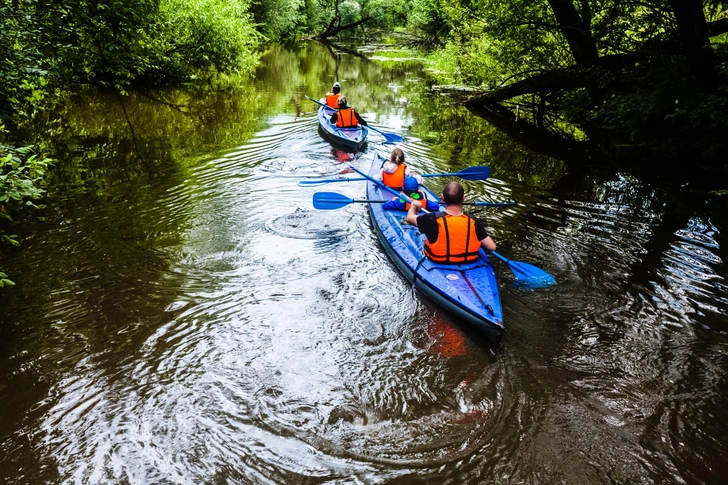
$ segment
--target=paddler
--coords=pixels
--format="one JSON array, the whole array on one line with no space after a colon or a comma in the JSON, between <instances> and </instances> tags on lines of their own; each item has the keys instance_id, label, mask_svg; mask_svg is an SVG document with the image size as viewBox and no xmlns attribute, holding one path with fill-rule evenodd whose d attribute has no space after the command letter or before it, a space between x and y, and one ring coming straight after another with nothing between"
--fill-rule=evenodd
<instances>
[{"instance_id":1,"label":"paddler","mask_svg":"<svg viewBox=\"0 0 728 485\"><path fill-rule=\"evenodd\" d=\"M491 251L496 250L496 245L480 221L469 215L462 212L462 205L464 201L464 190L461 184L454 182L449 182L443 190L443 199L446 206L444 211L427 213L419 216L416 214L422 209L422 203L418 200L413 200L406 217L407 222L418 228L427 238L424 249L425 255L434 262L447 263L465 263L474 261L478 259L478 251L481 247L486 250Z\"/></svg>"},{"instance_id":2,"label":"paddler","mask_svg":"<svg viewBox=\"0 0 728 485\"><path fill-rule=\"evenodd\" d=\"M338 110L333 113L330 121L335 124L339 128L357 128L360 124L367 127L367 122L351 107L347 106L347 98L343 95L338 98Z\"/></svg>"},{"instance_id":3,"label":"paddler","mask_svg":"<svg viewBox=\"0 0 728 485\"><path fill-rule=\"evenodd\" d=\"M404 180L402 193L413 200L426 201L427 210L432 211L439 211L439 203L431 200L427 200L425 193L421 190L417 179L413 176L407 176ZM394 197L391 201L385 202L382 207L385 210L409 210L410 205L409 201L402 197Z\"/></svg>"},{"instance_id":4,"label":"paddler","mask_svg":"<svg viewBox=\"0 0 728 485\"><path fill-rule=\"evenodd\" d=\"M341 86L339 82L335 82L332 87L332 92L327 93L325 99L327 106L334 109L338 109L338 101L339 97L344 95L341 92Z\"/></svg>"},{"instance_id":5,"label":"paddler","mask_svg":"<svg viewBox=\"0 0 728 485\"><path fill-rule=\"evenodd\" d=\"M401 189L403 186L405 177L412 176L416 178L418 185L422 185L422 177L410 169L405 163L405 156L403 151L399 148L394 148L391 153L389 162L385 162L376 178L389 187Z\"/></svg>"}]
</instances>

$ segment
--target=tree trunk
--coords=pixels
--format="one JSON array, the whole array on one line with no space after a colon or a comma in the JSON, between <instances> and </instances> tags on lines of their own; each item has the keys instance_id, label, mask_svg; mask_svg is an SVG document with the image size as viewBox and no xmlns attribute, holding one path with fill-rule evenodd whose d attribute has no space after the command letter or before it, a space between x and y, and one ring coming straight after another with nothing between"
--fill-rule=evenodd
<instances>
[{"instance_id":1,"label":"tree trunk","mask_svg":"<svg viewBox=\"0 0 728 485\"><path fill-rule=\"evenodd\" d=\"M598 52L595 44L590 32L590 27L587 23L583 21L571 0L548 0L549 5L554 13L559 24L561 32L565 37L577 65L590 64L595 63L598 58Z\"/></svg>"},{"instance_id":2,"label":"tree trunk","mask_svg":"<svg viewBox=\"0 0 728 485\"><path fill-rule=\"evenodd\" d=\"M706 91L714 91L720 83L718 67L717 62L718 58L710 46L707 25L700 0L668 0L673 10L677 24L683 52L693 75L701 88Z\"/></svg>"},{"instance_id":3,"label":"tree trunk","mask_svg":"<svg viewBox=\"0 0 728 485\"><path fill-rule=\"evenodd\" d=\"M728 32L728 18L724 18L708 23L707 22L708 36L712 37Z\"/></svg>"},{"instance_id":4,"label":"tree trunk","mask_svg":"<svg viewBox=\"0 0 728 485\"><path fill-rule=\"evenodd\" d=\"M543 93L582 87L586 85L583 74L578 73L578 68L569 68L561 70L550 71L501 87L492 90L467 101L466 106L474 106L495 103L518 96L526 94Z\"/></svg>"}]
</instances>

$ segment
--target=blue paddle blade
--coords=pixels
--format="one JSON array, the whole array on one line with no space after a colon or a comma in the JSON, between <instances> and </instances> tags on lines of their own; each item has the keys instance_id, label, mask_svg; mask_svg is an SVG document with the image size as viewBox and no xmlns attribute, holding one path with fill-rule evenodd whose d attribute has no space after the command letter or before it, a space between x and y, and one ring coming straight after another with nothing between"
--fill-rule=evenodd
<instances>
[{"instance_id":1,"label":"blue paddle blade","mask_svg":"<svg viewBox=\"0 0 728 485\"><path fill-rule=\"evenodd\" d=\"M550 286L556 283L555 278L551 275L543 270L531 264L527 263L510 260L501 255L495 251L491 251L488 253L508 264L518 283L530 287L545 287ZM481 256L486 256L481 248Z\"/></svg>"},{"instance_id":2,"label":"blue paddle blade","mask_svg":"<svg viewBox=\"0 0 728 485\"><path fill-rule=\"evenodd\" d=\"M450 176L459 177L468 180L485 180L489 178L490 172L490 168L486 166L472 166L474 167L469 167L458 172L426 174L421 174L422 177L441 177Z\"/></svg>"},{"instance_id":3,"label":"blue paddle blade","mask_svg":"<svg viewBox=\"0 0 728 485\"><path fill-rule=\"evenodd\" d=\"M469 167L458 172L456 176L465 180L486 180L490 175L490 167L484 166L472 166L474 167Z\"/></svg>"},{"instance_id":4,"label":"blue paddle blade","mask_svg":"<svg viewBox=\"0 0 728 485\"><path fill-rule=\"evenodd\" d=\"M519 283L532 287L546 287L554 285L556 281L552 275L533 265L528 263L509 260L508 265Z\"/></svg>"},{"instance_id":5,"label":"blue paddle blade","mask_svg":"<svg viewBox=\"0 0 728 485\"><path fill-rule=\"evenodd\" d=\"M354 202L354 200L350 198L337 193L329 192L316 192L313 197L313 202L314 208L324 210L332 210L344 207Z\"/></svg>"}]
</instances>

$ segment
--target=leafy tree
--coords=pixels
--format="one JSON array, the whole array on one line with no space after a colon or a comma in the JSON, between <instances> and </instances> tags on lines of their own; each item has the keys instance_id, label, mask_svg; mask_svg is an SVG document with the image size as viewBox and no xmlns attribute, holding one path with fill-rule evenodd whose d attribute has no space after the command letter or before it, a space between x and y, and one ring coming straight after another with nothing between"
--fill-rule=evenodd
<instances>
[{"instance_id":1,"label":"leafy tree","mask_svg":"<svg viewBox=\"0 0 728 485\"><path fill-rule=\"evenodd\" d=\"M469 106L490 107L503 116L570 138L587 137L604 145L651 142L669 150L689 150L690 142L677 146L691 138L707 152L718 152L710 146L719 141L706 126L717 128L724 125L728 111L728 72L725 54L725 37L714 37L728 32L728 19L720 17L728 5L724 1L666 0L651 3L595 0L543 0L539 2L520 0L504 3L491 0L455 0L445 5L434 5L435 0L417 0L417 6L431 6L450 28L445 48L436 56L440 65L449 67L456 80L488 90L468 102ZM688 113L711 114L700 118L700 140L686 135L698 126L696 117ZM520 108L520 116L511 110ZM579 129L568 129L569 124Z\"/></svg>"},{"instance_id":2,"label":"leafy tree","mask_svg":"<svg viewBox=\"0 0 728 485\"><path fill-rule=\"evenodd\" d=\"M287 39L295 36L306 22L306 18L308 14L312 14L315 7L307 4L313 3L306 0L252 0L250 7L250 12L258 29L269 39Z\"/></svg>"},{"instance_id":3,"label":"leafy tree","mask_svg":"<svg viewBox=\"0 0 728 485\"><path fill-rule=\"evenodd\" d=\"M4 54L0 61L0 115L8 127L13 128L31 116L35 106L52 92L73 92L86 85L111 86L122 92L135 84L185 79L208 72L250 71L257 61L253 50L260 40L248 10L248 0L225 1L221 0L67 0L63 2L32 0L21 2L3 0L0 4L0 48Z\"/></svg>"}]
</instances>

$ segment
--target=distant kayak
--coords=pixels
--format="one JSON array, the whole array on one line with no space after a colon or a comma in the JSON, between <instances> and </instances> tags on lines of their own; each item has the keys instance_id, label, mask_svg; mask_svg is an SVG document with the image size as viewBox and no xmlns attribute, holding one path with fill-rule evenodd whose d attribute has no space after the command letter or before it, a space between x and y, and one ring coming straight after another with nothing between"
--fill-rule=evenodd
<instances>
[{"instance_id":1,"label":"distant kayak","mask_svg":"<svg viewBox=\"0 0 728 485\"><path fill-rule=\"evenodd\" d=\"M329 121L335 110L328 107L321 106L318 112L318 119L323 135L333 143L354 151L358 151L366 142L369 128L361 125L356 128L339 128L334 124Z\"/></svg>"},{"instance_id":2,"label":"distant kayak","mask_svg":"<svg viewBox=\"0 0 728 485\"><path fill-rule=\"evenodd\" d=\"M382 245L390 258L405 277L418 289L454 316L472 325L494 342L499 342L504 329L502 309L499 292L493 268L485 252L481 250L479 259L475 262L463 264L450 264L436 263L425 257L423 248L426 237L415 227L403 222L405 211L383 210L381 203L369 203L370 216L375 230ZM393 194L371 181L367 181L367 200L376 200L391 199ZM385 160L381 155L376 154L368 175L376 177ZM429 200L438 201L437 197L425 188L424 192Z\"/></svg>"}]
</instances>

